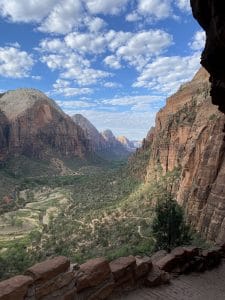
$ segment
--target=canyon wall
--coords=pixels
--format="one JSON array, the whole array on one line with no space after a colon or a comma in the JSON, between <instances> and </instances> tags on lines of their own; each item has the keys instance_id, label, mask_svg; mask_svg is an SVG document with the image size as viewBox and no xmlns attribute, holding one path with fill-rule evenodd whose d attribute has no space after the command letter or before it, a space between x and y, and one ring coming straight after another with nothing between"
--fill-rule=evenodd
<instances>
[{"instance_id":1,"label":"canyon wall","mask_svg":"<svg viewBox=\"0 0 225 300\"><path fill-rule=\"evenodd\" d=\"M148 164L146 180L149 181L177 168L181 175L179 183L176 187L177 193L177 200L184 208L188 218L189 223L201 233L203 237L213 241L220 242L225 241L225 189L224 185L225 179L225 146L223 129L225 122L225 116L217 110L216 106L211 103L209 78L208 74L202 67L192 81L181 86L178 92L168 99L165 107L157 114L155 127L148 136L151 152L150 159Z\"/></svg>"},{"instance_id":2,"label":"canyon wall","mask_svg":"<svg viewBox=\"0 0 225 300\"><path fill-rule=\"evenodd\" d=\"M0 138L4 147L4 149L0 149L0 157L4 158L4 150L7 146L7 151L9 155L16 155L21 154L33 158L46 158L56 154L66 157L78 157L83 158L89 150L89 145L88 140L83 130L77 125L57 106L55 102L39 91L31 89L19 89L14 91L8 91L0 97L0 107L1 111L0 118Z\"/></svg>"}]
</instances>

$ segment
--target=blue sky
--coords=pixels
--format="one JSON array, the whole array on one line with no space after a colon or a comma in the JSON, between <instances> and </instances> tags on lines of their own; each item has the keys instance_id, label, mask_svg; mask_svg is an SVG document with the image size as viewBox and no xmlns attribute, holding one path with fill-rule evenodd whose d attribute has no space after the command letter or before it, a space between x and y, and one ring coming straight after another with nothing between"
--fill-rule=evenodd
<instances>
[{"instance_id":1,"label":"blue sky","mask_svg":"<svg viewBox=\"0 0 225 300\"><path fill-rule=\"evenodd\" d=\"M204 44L205 35L191 15L189 0L57 0L0 0L0 90L2 91L23 87L30 87L39 89L55 100L65 112L71 115L80 113L87 117L100 131L109 128L117 135L125 135L131 139L142 139L154 122L155 114L165 103L166 98L178 89L181 84L191 79L200 66L199 63L201 50Z\"/></svg>"}]
</instances>

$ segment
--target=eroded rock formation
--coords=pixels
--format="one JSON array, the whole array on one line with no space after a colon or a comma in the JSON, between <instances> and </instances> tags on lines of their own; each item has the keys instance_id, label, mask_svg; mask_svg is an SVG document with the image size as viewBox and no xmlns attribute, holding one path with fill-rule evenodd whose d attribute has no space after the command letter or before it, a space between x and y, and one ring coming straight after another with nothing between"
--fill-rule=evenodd
<instances>
[{"instance_id":1,"label":"eroded rock formation","mask_svg":"<svg viewBox=\"0 0 225 300\"><path fill-rule=\"evenodd\" d=\"M153 177L159 176L175 169L179 169L181 175L180 182L176 185L177 193L177 200L185 209L190 223L206 238L213 241L221 242L225 240L225 191L224 187L225 173L225 149L224 134L222 131L225 121L225 116L211 103L209 77L208 73L202 67L190 83L182 85L178 92L169 98L166 105L157 115L155 128L148 137L150 146L150 159L148 164L146 180L151 181Z\"/></svg>"},{"instance_id":2,"label":"eroded rock formation","mask_svg":"<svg viewBox=\"0 0 225 300\"><path fill-rule=\"evenodd\" d=\"M62 256L56 257L34 265L25 272L25 276L21 275L16 276L4 281L0 282L0 300L45 300L49 299L68 300L86 300L123 299L124 292L145 286L150 288L169 283L170 279L174 274L178 275L195 271L201 272L218 266L225 252L224 245L208 250L203 250L196 247L180 247L173 249L171 253L157 253L151 257L130 256L117 258L109 263L105 258L100 258L92 259L80 265L75 266L71 264L68 258Z\"/></svg>"},{"instance_id":3,"label":"eroded rock formation","mask_svg":"<svg viewBox=\"0 0 225 300\"><path fill-rule=\"evenodd\" d=\"M210 80L212 84L211 89L212 103L218 106L220 111L225 112L225 55L224 57L225 49L225 2L216 0L191 0L192 11L194 16L205 31L206 33L206 43L205 48L202 54L201 62L203 66L207 69L210 74Z\"/></svg>"},{"instance_id":4,"label":"eroded rock formation","mask_svg":"<svg viewBox=\"0 0 225 300\"><path fill-rule=\"evenodd\" d=\"M5 160L8 154L9 139L10 129L10 125L8 120L4 113L1 110L0 112L0 162Z\"/></svg>"},{"instance_id":5,"label":"eroded rock formation","mask_svg":"<svg viewBox=\"0 0 225 300\"><path fill-rule=\"evenodd\" d=\"M21 89L7 92L2 96L0 98L0 110L2 111L0 114L0 130L1 150L1 157L3 157L4 149L7 148L7 152L12 155L17 154L22 154L29 157L40 158L45 158L54 153L56 153L65 157L84 157L89 149L88 141L82 129L77 125L56 105L54 101L50 99L42 93L36 90L30 89Z\"/></svg>"}]
</instances>

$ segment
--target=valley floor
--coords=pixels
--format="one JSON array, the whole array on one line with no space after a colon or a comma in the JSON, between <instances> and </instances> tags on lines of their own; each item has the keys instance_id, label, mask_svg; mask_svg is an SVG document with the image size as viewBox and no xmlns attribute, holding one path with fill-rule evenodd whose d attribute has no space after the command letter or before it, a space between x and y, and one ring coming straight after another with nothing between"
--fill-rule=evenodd
<instances>
[{"instance_id":1,"label":"valley floor","mask_svg":"<svg viewBox=\"0 0 225 300\"><path fill-rule=\"evenodd\" d=\"M112 298L111 300L166 300L219 300L225 300L225 261L219 267L211 271L207 271L204 273L194 273L187 275L182 275L177 278L173 279L170 284L154 288L150 288L140 289L131 293L127 295L123 295Z\"/></svg>"}]
</instances>

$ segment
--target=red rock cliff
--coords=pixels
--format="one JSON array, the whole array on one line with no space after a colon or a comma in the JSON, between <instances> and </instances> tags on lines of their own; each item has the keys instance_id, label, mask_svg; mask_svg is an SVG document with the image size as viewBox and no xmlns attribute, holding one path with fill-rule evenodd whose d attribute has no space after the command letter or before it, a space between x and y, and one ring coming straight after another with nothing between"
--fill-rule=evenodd
<instances>
[{"instance_id":1,"label":"red rock cliff","mask_svg":"<svg viewBox=\"0 0 225 300\"><path fill-rule=\"evenodd\" d=\"M42 93L36 90L30 89L18 89L20 90L10 91L4 94L0 99L0 108L8 120L9 124L8 133L8 152L11 154L22 154L31 157L44 158L53 153L67 157L72 157L76 156L80 157L84 157L89 148L88 142L83 130L72 121L70 117L63 113L57 105L50 99Z\"/></svg>"},{"instance_id":2,"label":"red rock cliff","mask_svg":"<svg viewBox=\"0 0 225 300\"><path fill-rule=\"evenodd\" d=\"M187 213L189 221L203 236L210 240L221 242L225 239L225 146L223 139L224 135L222 131L225 123L225 118L224 114L220 113L212 103L209 94L210 87L208 79L208 74L204 69L200 69L191 82L181 86L178 92L169 98L166 105L157 115L155 128L151 142L151 154L147 170L146 180L150 181L153 177L157 177L162 172L172 171L175 167L179 167L181 171L181 177L179 185L177 187L177 199L179 203L183 205Z\"/></svg>"}]
</instances>

